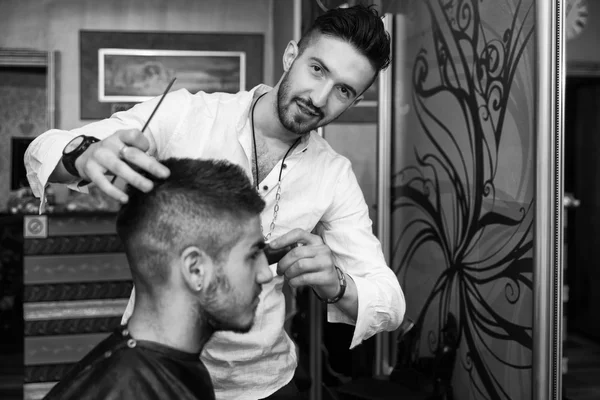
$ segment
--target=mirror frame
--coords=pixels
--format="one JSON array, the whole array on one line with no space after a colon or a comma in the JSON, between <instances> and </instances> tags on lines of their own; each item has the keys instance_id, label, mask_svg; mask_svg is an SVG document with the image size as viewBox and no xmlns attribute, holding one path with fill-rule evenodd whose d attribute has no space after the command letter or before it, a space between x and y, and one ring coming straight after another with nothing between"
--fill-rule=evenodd
<instances>
[{"instance_id":1,"label":"mirror frame","mask_svg":"<svg viewBox=\"0 0 600 400\"><path fill-rule=\"evenodd\" d=\"M534 283L532 392L534 400L560 400L562 396L562 316L563 262L562 258L563 214L563 130L565 65L564 58L564 0L551 1L537 0L536 5L537 69L538 73L537 92L537 102L536 185L535 196L537 204L535 220L534 261L533 281Z\"/></svg>"}]
</instances>

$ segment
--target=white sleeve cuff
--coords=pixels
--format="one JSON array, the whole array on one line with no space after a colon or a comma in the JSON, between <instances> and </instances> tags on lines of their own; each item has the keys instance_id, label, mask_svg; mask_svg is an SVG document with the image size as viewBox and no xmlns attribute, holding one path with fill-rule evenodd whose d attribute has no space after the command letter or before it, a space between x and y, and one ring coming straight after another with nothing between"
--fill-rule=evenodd
<instances>
[{"instance_id":1,"label":"white sleeve cuff","mask_svg":"<svg viewBox=\"0 0 600 400\"><path fill-rule=\"evenodd\" d=\"M345 324L355 325L355 328L350 348L351 349L362 343L363 340L367 339L376 332L371 329L375 321L372 320L372 313L368 313L368 309L372 308L372 301L378 298L376 285L370 282L365 277L350 276L355 283L358 297L358 309L356 321L349 317L334 304L327 306L327 314L328 322L347 323Z\"/></svg>"},{"instance_id":2,"label":"white sleeve cuff","mask_svg":"<svg viewBox=\"0 0 600 400\"><path fill-rule=\"evenodd\" d=\"M41 197L50 176L62 158L62 152L67 143L72 139L72 135L67 133L63 135L56 135L46 138L39 138L31 143L25 154L24 160L27 170L27 177L33 193L37 198Z\"/></svg>"}]
</instances>

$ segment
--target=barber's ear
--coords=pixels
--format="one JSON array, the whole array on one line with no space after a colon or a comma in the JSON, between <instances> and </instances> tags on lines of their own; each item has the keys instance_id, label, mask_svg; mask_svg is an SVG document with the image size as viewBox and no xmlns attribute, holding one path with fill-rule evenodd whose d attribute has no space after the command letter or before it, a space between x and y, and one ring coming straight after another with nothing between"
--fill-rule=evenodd
<instances>
[{"instance_id":1,"label":"barber's ear","mask_svg":"<svg viewBox=\"0 0 600 400\"><path fill-rule=\"evenodd\" d=\"M353 101L352 106L356 106L357 105L364 99L364 95L360 95Z\"/></svg>"},{"instance_id":2,"label":"barber's ear","mask_svg":"<svg viewBox=\"0 0 600 400\"><path fill-rule=\"evenodd\" d=\"M181 252L181 261L182 275L186 284L192 292L198 292L204 289L211 273L213 266L212 258L204 251L195 246L190 246Z\"/></svg>"},{"instance_id":3,"label":"barber's ear","mask_svg":"<svg viewBox=\"0 0 600 400\"><path fill-rule=\"evenodd\" d=\"M296 42L292 40L288 44L284 52L283 57L283 68L285 72L288 72L291 66L298 55L298 47Z\"/></svg>"}]
</instances>

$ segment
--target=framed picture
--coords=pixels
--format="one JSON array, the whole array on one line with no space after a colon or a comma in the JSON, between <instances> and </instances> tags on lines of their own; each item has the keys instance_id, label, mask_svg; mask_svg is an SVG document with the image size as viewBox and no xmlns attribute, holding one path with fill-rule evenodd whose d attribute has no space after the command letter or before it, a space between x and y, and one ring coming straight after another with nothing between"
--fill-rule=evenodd
<instances>
[{"instance_id":1,"label":"framed picture","mask_svg":"<svg viewBox=\"0 0 600 400\"><path fill-rule=\"evenodd\" d=\"M171 91L184 88L193 93L200 91L210 92L235 92L249 89L263 82L264 49L264 38L262 34L154 32L114 32L81 30L80 38L80 119L105 119L115 112L125 110L140 102L162 94L168 83L173 77L177 78Z\"/></svg>"},{"instance_id":2,"label":"framed picture","mask_svg":"<svg viewBox=\"0 0 600 400\"><path fill-rule=\"evenodd\" d=\"M235 93L241 90L245 90L245 77L246 57L245 52L166 50L113 49L104 48L98 50L98 63L99 67L98 82L98 101L103 102L140 102L161 95L164 89L173 78L177 78L173 86L172 90L187 88L192 94L200 91L211 92L224 92Z\"/></svg>"}]
</instances>

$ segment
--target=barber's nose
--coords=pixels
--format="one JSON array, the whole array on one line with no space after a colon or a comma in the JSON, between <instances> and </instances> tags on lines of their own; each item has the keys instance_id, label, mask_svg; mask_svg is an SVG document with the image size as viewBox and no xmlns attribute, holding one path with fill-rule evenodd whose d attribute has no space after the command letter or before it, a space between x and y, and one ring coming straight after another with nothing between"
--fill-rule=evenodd
<instances>
[{"instance_id":1,"label":"barber's nose","mask_svg":"<svg viewBox=\"0 0 600 400\"><path fill-rule=\"evenodd\" d=\"M265 255L261 255L260 263L257 267L256 283L260 284L264 284L270 282L273 278L273 273L269 267L267 260Z\"/></svg>"},{"instance_id":2,"label":"barber's nose","mask_svg":"<svg viewBox=\"0 0 600 400\"><path fill-rule=\"evenodd\" d=\"M331 90L331 84L325 84L314 89L311 94L310 98L312 103L314 107L321 108L325 106Z\"/></svg>"}]
</instances>

